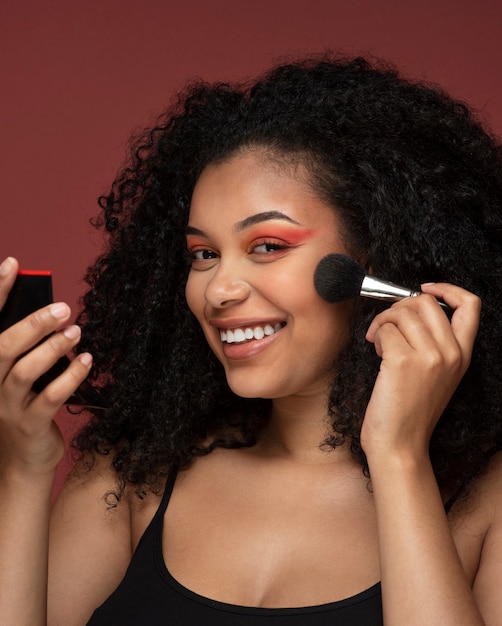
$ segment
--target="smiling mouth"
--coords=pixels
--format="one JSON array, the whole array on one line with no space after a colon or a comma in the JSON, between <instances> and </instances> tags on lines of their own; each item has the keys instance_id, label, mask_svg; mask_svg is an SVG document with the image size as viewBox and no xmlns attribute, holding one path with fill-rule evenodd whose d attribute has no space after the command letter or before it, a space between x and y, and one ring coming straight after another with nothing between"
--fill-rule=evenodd
<instances>
[{"instance_id":1,"label":"smiling mouth","mask_svg":"<svg viewBox=\"0 0 502 626\"><path fill-rule=\"evenodd\" d=\"M263 326L258 325L251 327L246 327L224 330L220 330L220 336L223 343L231 344L244 343L262 339L267 336L271 336L280 330L285 326L285 323L278 323L272 324L266 324Z\"/></svg>"}]
</instances>

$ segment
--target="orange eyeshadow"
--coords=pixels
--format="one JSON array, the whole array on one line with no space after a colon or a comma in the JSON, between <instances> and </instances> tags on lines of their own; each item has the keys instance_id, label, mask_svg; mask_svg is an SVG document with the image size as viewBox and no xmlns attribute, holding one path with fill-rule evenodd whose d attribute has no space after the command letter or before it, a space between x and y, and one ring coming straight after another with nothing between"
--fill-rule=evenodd
<instances>
[{"instance_id":1,"label":"orange eyeshadow","mask_svg":"<svg viewBox=\"0 0 502 626\"><path fill-rule=\"evenodd\" d=\"M267 225L252 231L247 235L252 239L261 237L266 238L279 239L293 245L298 245L311 238L317 232L313 229L306 229L294 227L292 228L284 227L273 225Z\"/></svg>"}]
</instances>

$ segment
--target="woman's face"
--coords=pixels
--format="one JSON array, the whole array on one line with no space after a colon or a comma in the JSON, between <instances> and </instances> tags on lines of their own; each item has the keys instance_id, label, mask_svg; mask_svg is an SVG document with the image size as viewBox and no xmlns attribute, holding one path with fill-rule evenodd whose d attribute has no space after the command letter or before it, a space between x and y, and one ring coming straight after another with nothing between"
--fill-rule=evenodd
<instances>
[{"instance_id":1,"label":"woman's face","mask_svg":"<svg viewBox=\"0 0 502 626\"><path fill-rule=\"evenodd\" d=\"M187 304L200 323L209 345L223 365L230 388L241 397L277 398L301 394L325 393L331 378L333 362L345 342L352 303L328 304L316 292L313 282L315 268L322 257L330 253L347 253L335 212L315 195L306 182L306 175L302 166L282 165L270 160L262 150L251 150L237 155L222 163L210 165L203 171L194 189L187 232L187 244L192 257L192 266L186 287Z\"/></svg>"}]
</instances>

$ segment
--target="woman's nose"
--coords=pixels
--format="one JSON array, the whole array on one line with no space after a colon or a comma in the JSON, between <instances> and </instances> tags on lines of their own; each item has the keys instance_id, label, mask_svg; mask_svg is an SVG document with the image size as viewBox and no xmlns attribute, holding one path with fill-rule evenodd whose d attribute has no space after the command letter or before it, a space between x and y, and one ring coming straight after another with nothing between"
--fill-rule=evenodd
<instances>
[{"instance_id":1,"label":"woman's nose","mask_svg":"<svg viewBox=\"0 0 502 626\"><path fill-rule=\"evenodd\" d=\"M236 267L221 264L207 286L205 296L208 303L212 306L216 308L228 307L239 303L247 299L251 290L249 283L239 273Z\"/></svg>"}]
</instances>

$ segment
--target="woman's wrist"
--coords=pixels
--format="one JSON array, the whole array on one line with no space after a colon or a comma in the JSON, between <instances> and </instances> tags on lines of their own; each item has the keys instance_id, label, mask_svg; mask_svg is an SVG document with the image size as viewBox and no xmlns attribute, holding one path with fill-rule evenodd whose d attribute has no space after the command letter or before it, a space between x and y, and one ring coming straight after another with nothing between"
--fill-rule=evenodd
<instances>
[{"instance_id":1,"label":"woman's wrist","mask_svg":"<svg viewBox=\"0 0 502 626\"><path fill-rule=\"evenodd\" d=\"M425 447L411 446L396 446L392 447L381 445L374 445L364 449L369 469L372 476L376 473L382 473L383 476L389 477L395 474L402 476L407 474L411 476L416 475L423 475L423 472L432 468L428 451Z\"/></svg>"},{"instance_id":2,"label":"woman's wrist","mask_svg":"<svg viewBox=\"0 0 502 626\"><path fill-rule=\"evenodd\" d=\"M41 465L36 465L17 461L14 463L0 463L0 481L4 488L12 487L26 489L26 486L31 486L36 485L38 490L46 486L51 490L55 479L58 463L48 463Z\"/></svg>"}]
</instances>

